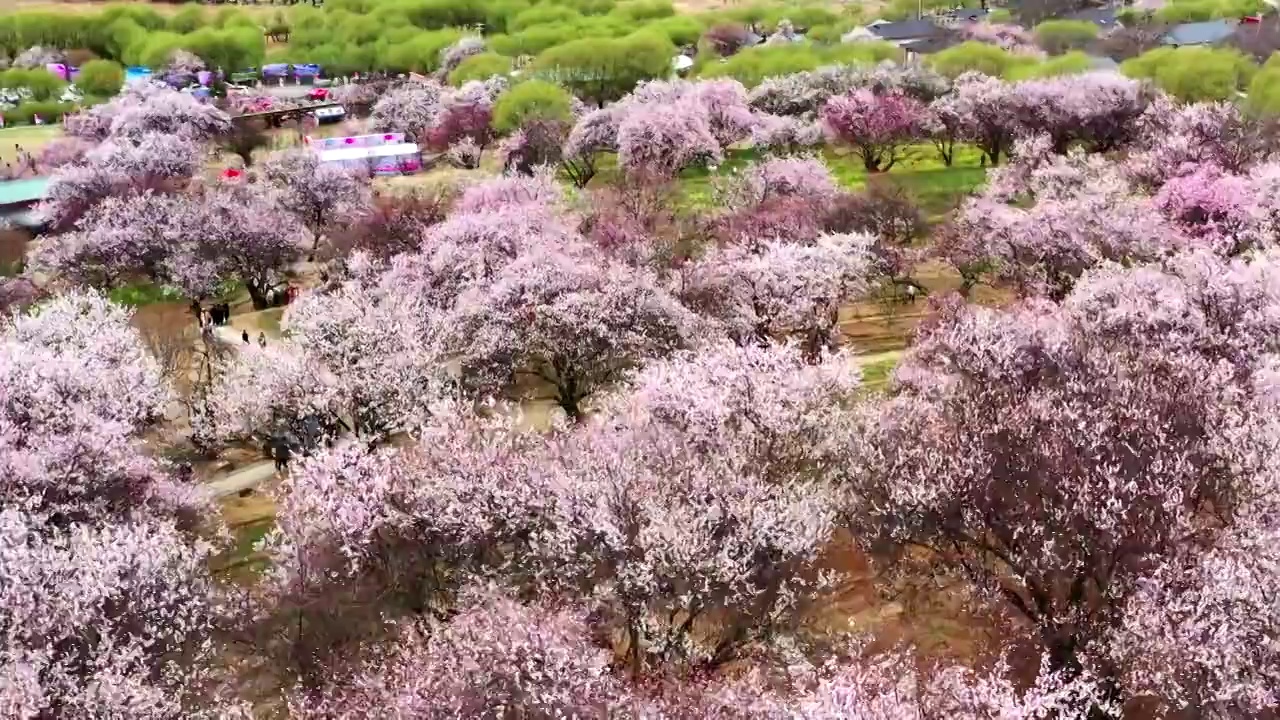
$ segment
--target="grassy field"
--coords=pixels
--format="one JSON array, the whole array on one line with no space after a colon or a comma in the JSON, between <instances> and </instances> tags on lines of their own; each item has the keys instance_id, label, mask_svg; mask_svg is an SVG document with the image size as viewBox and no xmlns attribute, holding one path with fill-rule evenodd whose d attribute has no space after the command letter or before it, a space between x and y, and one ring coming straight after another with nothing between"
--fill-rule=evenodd
<instances>
[{"instance_id":1,"label":"grassy field","mask_svg":"<svg viewBox=\"0 0 1280 720\"><path fill-rule=\"evenodd\" d=\"M899 184L913 195L932 221L936 221L955 208L960 201L983 183L986 171L980 164L981 153L974 148L957 147L952 167L946 167L931 144L918 144L907 147L896 164L887 173L877 174ZM701 168L692 168L682 173L680 180L683 194L691 206L704 207L713 203L713 178L732 173L759 159L758 152L749 149L732 151L714 172ZM865 187L870 177L859 158L843 149L827 146L819 154L841 186L851 190Z\"/></svg>"},{"instance_id":2,"label":"grassy field","mask_svg":"<svg viewBox=\"0 0 1280 720\"><path fill-rule=\"evenodd\" d=\"M0 162L10 162L17 158L18 146L23 150L34 154L46 144L62 135L62 130L60 126L52 125L44 126L23 126L0 129Z\"/></svg>"},{"instance_id":3,"label":"grassy field","mask_svg":"<svg viewBox=\"0 0 1280 720\"><path fill-rule=\"evenodd\" d=\"M187 7L186 3L149 2L138 0L116 0L110 3L100 2L79 2L64 0L4 0L3 12L32 11L77 14L97 13L102 11L106 5L144 5L163 15L173 15ZM249 14L269 17L282 10L288 10L288 5L239 5L205 6L206 13L211 15L224 7L231 7Z\"/></svg>"}]
</instances>

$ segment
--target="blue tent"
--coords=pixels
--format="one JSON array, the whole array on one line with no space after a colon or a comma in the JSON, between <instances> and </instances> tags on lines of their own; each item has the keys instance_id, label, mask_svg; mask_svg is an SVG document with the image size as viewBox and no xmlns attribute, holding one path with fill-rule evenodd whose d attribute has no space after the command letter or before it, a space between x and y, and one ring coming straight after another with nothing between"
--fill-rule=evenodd
<instances>
[{"instance_id":1,"label":"blue tent","mask_svg":"<svg viewBox=\"0 0 1280 720\"><path fill-rule=\"evenodd\" d=\"M129 85L150 80L153 74L149 68L138 66L132 66L125 69L125 84Z\"/></svg>"}]
</instances>

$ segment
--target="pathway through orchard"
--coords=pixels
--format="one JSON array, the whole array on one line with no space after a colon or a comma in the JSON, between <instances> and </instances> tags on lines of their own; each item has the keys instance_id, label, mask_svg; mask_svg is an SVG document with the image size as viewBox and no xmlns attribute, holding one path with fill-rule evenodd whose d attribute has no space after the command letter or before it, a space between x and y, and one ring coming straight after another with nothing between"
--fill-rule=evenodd
<instances>
[{"instance_id":1,"label":"pathway through orchard","mask_svg":"<svg viewBox=\"0 0 1280 720\"><path fill-rule=\"evenodd\" d=\"M206 486L217 500L254 488L275 475L274 461L264 460L224 474L207 482ZM214 335L217 340L234 348L238 351L243 344L242 332L259 328L257 332L265 332L258 323L259 313L249 313L232 316L228 325L214 327ZM269 341L277 341L279 336L273 333L269 337ZM251 342L256 342L256 333L250 332Z\"/></svg>"}]
</instances>

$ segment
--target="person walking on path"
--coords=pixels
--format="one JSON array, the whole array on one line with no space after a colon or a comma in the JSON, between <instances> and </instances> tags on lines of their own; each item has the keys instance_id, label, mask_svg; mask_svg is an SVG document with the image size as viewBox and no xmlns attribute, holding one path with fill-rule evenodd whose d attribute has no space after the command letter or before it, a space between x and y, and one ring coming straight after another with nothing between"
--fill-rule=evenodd
<instances>
[{"instance_id":1,"label":"person walking on path","mask_svg":"<svg viewBox=\"0 0 1280 720\"><path fill-rule=\"evenodd\" d=\"M264 332L260 332L257 339L258 344L260 347L265 349L267 345L267 339Z\"/></svg>"},{"instance_id":2,"label":"person walking on path","mask_svg":"<svg viewBox=\"0 0 1280 720\"><path fill-rule=\"evenodd\" d=\"M247 330L242 330L242 340L245 345L250 344L250 337Z\"/></svg>"},{"instance_id":3,"label":"person walking on path","mask_svg":"<svg viewBox=\"0 0 1280 720\"><path fill-rule=\"evenodd\" d=\"M272 449L272 455L275 462L275 470L280 473L286 472L291 453L289 446L284 440L278 439L275 443Z\"/></svg>"}]
</instances>

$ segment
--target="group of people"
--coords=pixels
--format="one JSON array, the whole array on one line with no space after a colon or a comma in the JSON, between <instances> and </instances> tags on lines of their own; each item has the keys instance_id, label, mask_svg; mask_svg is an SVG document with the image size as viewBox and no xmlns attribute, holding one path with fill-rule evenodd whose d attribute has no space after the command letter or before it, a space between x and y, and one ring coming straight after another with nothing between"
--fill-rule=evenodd
<instances>
[{"instance_id":1,"label":"group of people","mask_svg":"<svg viewBox=\"0 0 1280 720\"><path fill-rule=\"evenodd\" d=\"M265 333L260 331L257 340L259 347L265 348L267 344ZM242 340L244 344L250 344L250 336L247 330L242 330Z\"/></svg>"},{"instance_id":2,"label":"group of people","mask_svg":"<svg viewBox=\"0 0 1280 720\"><path fill-rule=\"evenodd\" d=\"M275 307L292 303L297 294L297 288L291 285L286 285L283 290L272 288L267 291L267 301L270 306Z\"/></svg>"},{"instance_id":3,"label":"group of people","mask_svg":"<svg viewBox=\"0 0 1280 720\"><path fill-rule=\"evenodd\" d=\"M200 327L226 325L229 321L231 312L229 303L214 304L206 310L198 300L192 300L190 309Z\"/></svg>"},{"instance_id":4,"label":"group of people","mask_svg":"<svg viewBox=\"0 0 1280 720\"><path fill-rule=\"evenodd\" d=\"M0 172L0 180L14 180L29 177L35 177L40 174L37 159L20 145L14 144L13 162L5 161Z\"/></svg>"}]
</instances>

